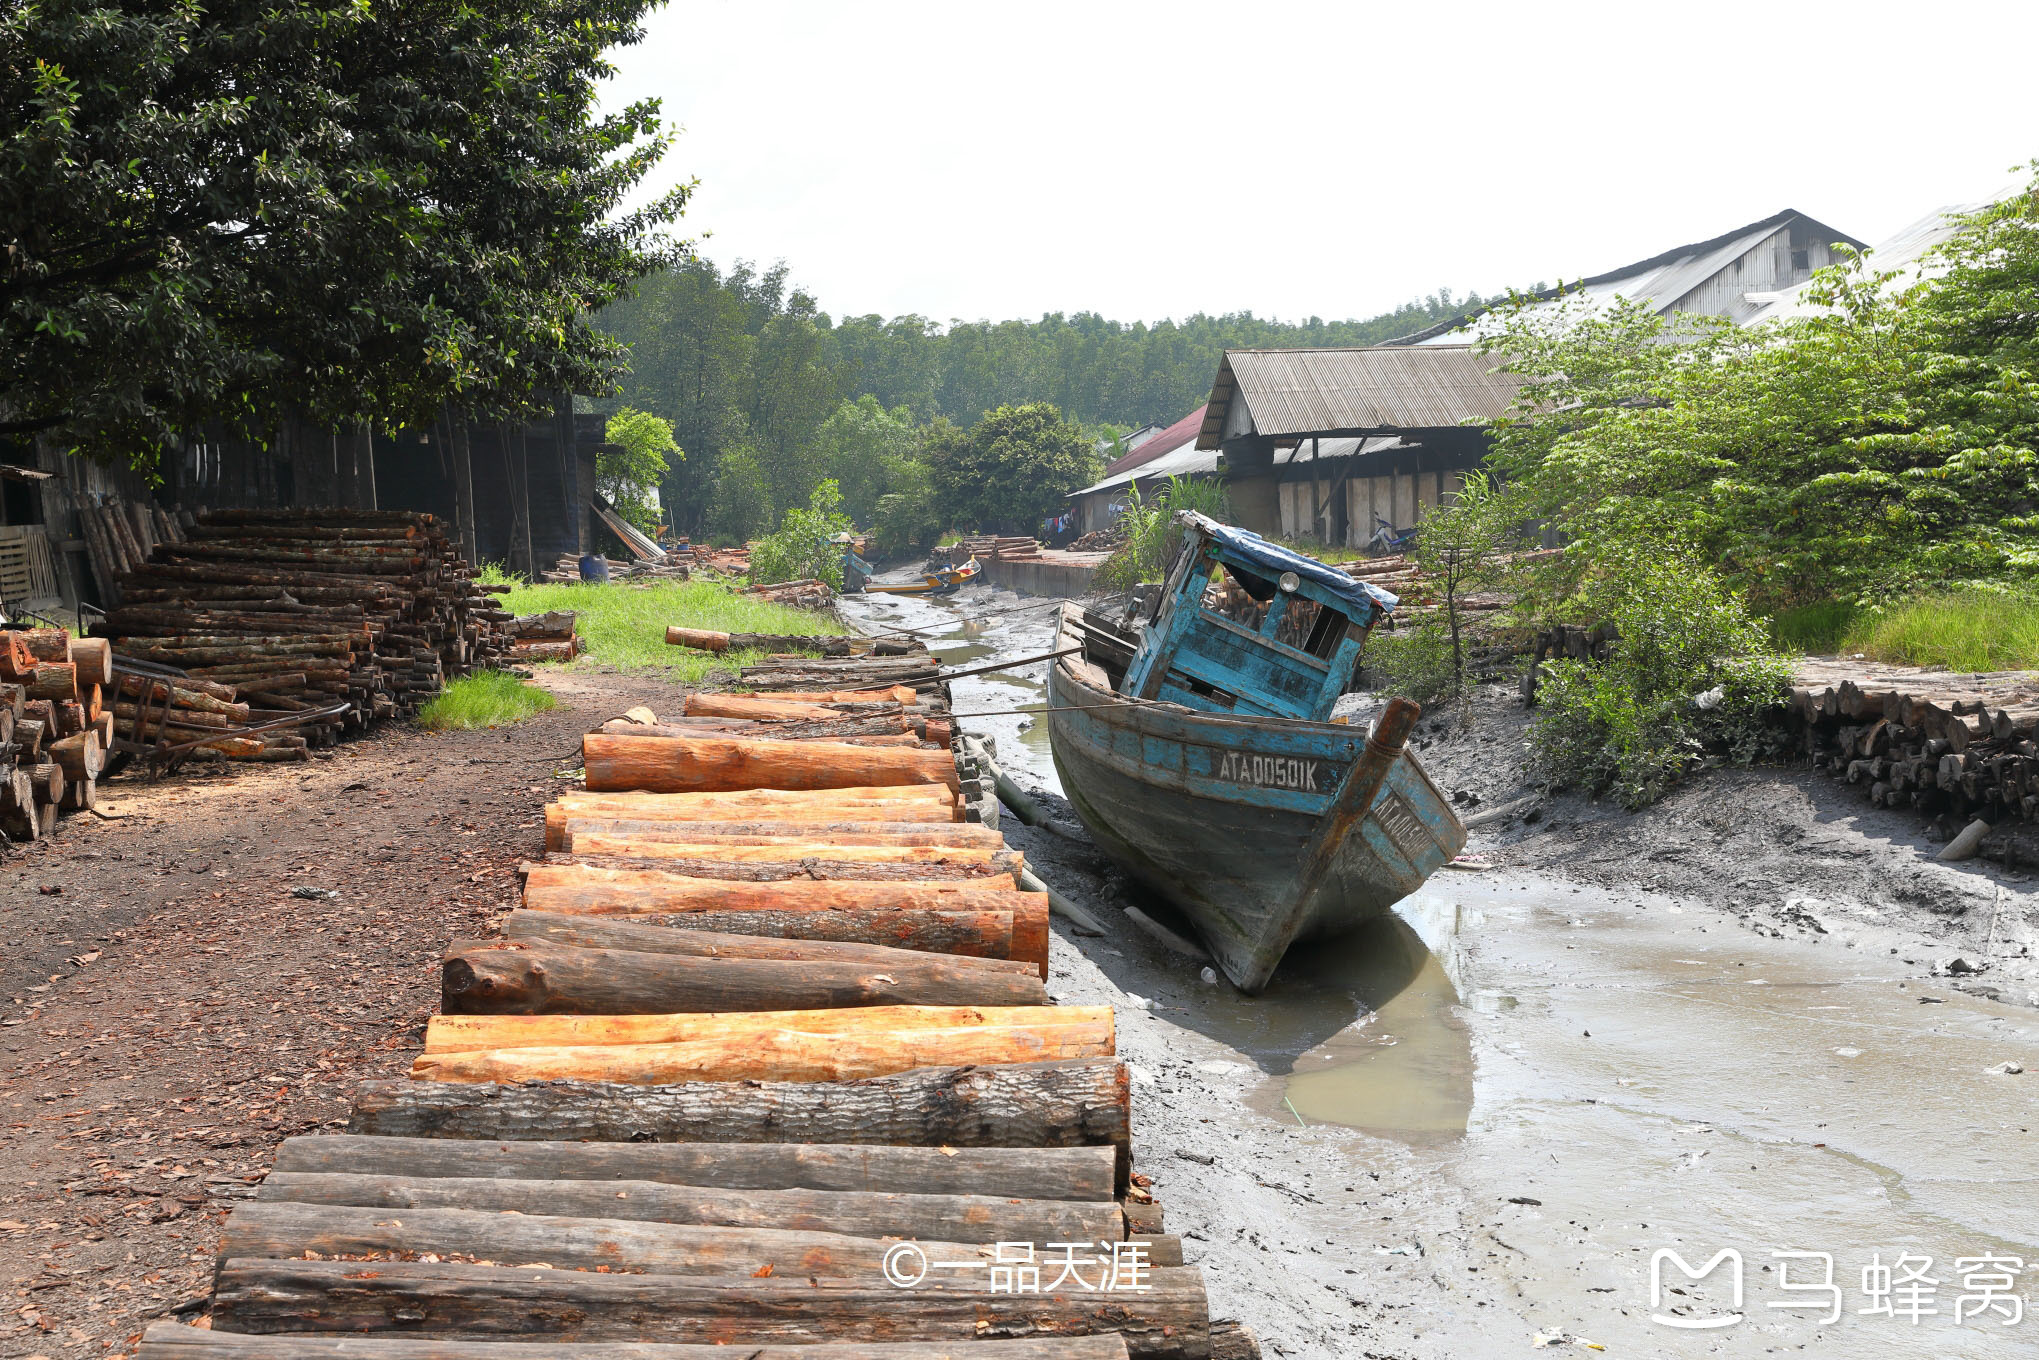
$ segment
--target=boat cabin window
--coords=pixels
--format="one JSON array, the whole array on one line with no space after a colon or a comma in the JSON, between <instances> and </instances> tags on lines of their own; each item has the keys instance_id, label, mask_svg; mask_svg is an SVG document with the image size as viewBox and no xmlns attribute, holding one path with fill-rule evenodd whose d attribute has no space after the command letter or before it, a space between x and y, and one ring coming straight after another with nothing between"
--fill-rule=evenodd
<instances>
[{"instance_id":1,"label":"boat cabin window","mask_svg":"<svg viewBox=\"0 0 2039 1360\"><path fill-rule=\"evenodd\" d=\"M1345 616L1333 610L1320 607L1316 611L1317 615L1302 649L1311 655L1320 659L1329 660L1335 655L1345 635L1349 621Z\"/></svg>"}]
</instances>

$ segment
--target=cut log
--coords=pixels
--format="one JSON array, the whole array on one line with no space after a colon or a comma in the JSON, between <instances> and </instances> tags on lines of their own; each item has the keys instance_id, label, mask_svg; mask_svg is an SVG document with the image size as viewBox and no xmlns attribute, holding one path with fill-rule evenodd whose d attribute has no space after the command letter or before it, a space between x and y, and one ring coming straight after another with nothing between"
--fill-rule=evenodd
<instances>
[{"instance_id":1,"label":"cut log","mask_svg":"<svg viewBox=\"0 0 2039 1360\"><path fill-rule=\"evenodd\" d=\"M1003 961L1013 959L1014 918L1008 911L840 909L800 911L709 911L677 916L631 916L633 922L808 943L823 942L884 946L909 951ZM1038 960L1017 960L1031 972L1040 973Z\"/></svg>"},{"instance_id":2,"label":"cut log","mask_svg":"<svg viewBox=\"0 0 2039 1360\"><path fill-rule=\"evenodd\" d=\"M657 792L711 791L760 788L802 790L876 785L941 784L959 791L960 783L949 752L860 746L822 741L795 743L713 738L686 739L589 734L582 741L589 790L643 790Z\"/></svg>"},{"instance_id":3,"label":"cut log","mask_svg":"<svg viewBox=\"0 0 2039 1360\"><path fill-rule=\"evenodd\" d=\"M1123 1240L1125 1218L1113 1201L1023 1200L976 1194L891 1193L799 1190L738 1190L629 1179L581 1180L272 1172L260 1186L259 1201L397 1209L458 1209L548 1217L614 1219L684 1225L775 1229L871 1238L890 1237L982 1243Z\"/></svg>"},{"instance_id":4,"label":"cut log","mask_svg":"<svg viewBox=\"0 0 2039 1360\"><path fill-rule=\"evenodd\" d=\"M420 1253L509 1262L543 1262L555 1268L591 1271L598 1267L666 1276L749 1274L773 1267L806 1276L867 1276L882 1279L884 1242L844 1234L658 1223L623 1219L550 1216L462 1209L420 1208L396 1215L379 1208L266 1201L239 1204L222 1228L218 1259L251 1258L413 1257ZM989 1244L940 1242L943 1250L960 1253L956 1259L988 1261L993 1253Z\"/></svg>"},{"instance_id":5,"label":"cut log","mask_svg":"<svg viewBox=\"0 0 2039 1360\"><path fill-rule=\"evenodd\" d=\"M670 809L563 799L545 808L546 849L561 852L566 848L566 823L576 819L607 819L677 826L700 824L715 826L768 825L787 831L796 827L827 827L863 822L895 827L912 826L968 825L957 820L955 809L943 790L939 799L893 800L847 800L835 806L810 805L797 807L773 804L750 807L727 806L714 808Z\"/></svg>"},{"instance_id":6,"label":"cut log","mask_svg":"<svg viewBox=\"0 0 2039 1360\"><path fill-rule=\"evenodd\" d=\"M538 1047L667 1044L746 1038L763 1033L874 1036L973 1029L1018 1031L1066 1026L1108 1034L1113 1018L1112 1008L1041 1005L1005 1007L951 1006L905 1006L735 1013L499 1015L439 1015L429 1020L424 1047L426 1055Z\"/></svg>"},{"instance_id":7,"label":"cut log","mask_svg":"<svg viewBox=\"0 0 2039 1360\"><path fill-rule=\"evenodd\" d=\"M1025 864L1022 853L1002 847L835 843L824 834L814 839L782 837L761 839L755 843L731 843L714 840L670 840L590 831L572 836L571 854L649 860L718 860L728 863L774 863L797 864L808 861L910 865L973 865L994 867L1003 873L1017 873Z\"/></svg>"},{"instance_id":8,"label":"cut log","mask_svg":"<svg viewBox=\"0 0 2039 1360\"><path fill-rule=\"evenodd\" d=\"M911 685L896 684L853 689L827 689L801 692L781 690L774 691L770 696L773 700L819 704L887 702L908 705L918 703L920 692Z\"/></svg>"},{"instance_id":9,"label":"cut log","mask_svg":"<svg viewBox=\"0 0 2039 1360\"><path fill-rule=\"evenodd\" d=\"M67 781L80 782L96 778L103 768L104 752L96 728L64 737L51 744L48 749L49 758L63 768Z\"/></svg>"},{"instance_id":10,"label":"cut log","mask_svg":"<svg viewBox=\"0 0 2039 1360\"><path fill-rule=\"evenodd\" d=\"M631 815L667 819L728 820L736 816L754 815L779 820L791 820L821 813L834 814L835 809L868 805L899 809L900 815L889 815L885 820L908 820L907 809L955 806L955 795L939 785L870 786L823 790L744 789L707 793L657 793L633 791L565 792L558 797L557 804L578 810L628 811Z\"/></svg>"},{"instance_id":11,"label":"cut log","mask_svg":"<svg viewBox=\"0 0 2039 1360\"><path fill-rule=\"evenodd\" d=\"M1063 1147L1109 1145L1118 1151L1114 1185L1123 1190L1130 1160L1129 1081L1125 1067L1113 1058L1083 1061L999 1066L926 1068L886 1077L837 1084L796 1082L700 1083L655 1088L611 1083L556 1082L532 1085L429 1082L397 1079L369 1080L357 1086L349 1131L384 1136L534 1140L871 1143L932 1147Z\"/></svg>"},{"instance_id":12,"label":"cut log","mask_svg":"<svg viewBox=\"0 0 2039 1360\"><path fill-rule=\"evenodd\" d=\"M716 854L711 845L701 857L654 858L546 852L538 861L520 861L520 874L539 864L632 871L655 871L687 878L768 883L835 880L915 884L961 882L1004 885L1017 882L1024 869L1023 857L1001 854L988 861L947 861L916 864L822 858L736 862Z\"/></svg>"},{"instance_id":13,"label":"cut log","mask_svg":"<svg viewBox=\"0 0 2039 1360\"><path fill-rule=\"evenodd\" d=\"M689 717L722 717L757 720L832 720L845 716L838 709L819 704L768 698L761 696L721 694L689 694L686 699L683 711Z\"/></svg>"},{"instance_id":14,"label":"cut log","mask_svg":"<svg viewBox=\"0 0 2039 1360\"><path fill-rule=\"evenodd\" d=\"M277 1150L277 1172L533 1179L638 1180L730 1189L912 1192L942 1195L988 1195L1019 1199L1112 1200L1114 1157L1107 1147L908 1147L871 1144L477 1141L455 1139L310 1135L286 1139Z\"/></svg>"},{"instance_id":15,"label":"cut log","mask_svg":"<svg viewBox=\"0 0 2039 1360\"><path fill-rule=\"evenodd\" d=\"M79 697L77 668L68 661L58 662L38 662L24 677L24 689L29 700L42 699L57 702L75 702Z\"/></svg>"},{"instance_id":16,"label":"cut log","mask_svg":"<svg viewBox=\"0 0 2039 1360\"><path fill-rule=\"evenodd\" d=\"M112 646L109 640L102 638L72 638L67 643L68 659L75 666L78 682L81 687L89 685L106 686L112 684Z\"/></svg>"},{"instance_id":17,"label":"cut log","mask_svg":"<svg viewBox=\"0 0 2039 1360\"><path fill-rule=\"evenodd\" d=\"M1034 971L1023 961L954 957L930 960L924 952L856 943L832 943L714 932L627 919L514 910L502 926L508 940L711 958L807 961L858 965L881 971L937 966L959 980L1032 979ZM992 1000L985 997L955 1004L1040 1004L1039 999ZM1028 997L1037 997L1037 990L1029 984Z\"/></svg>"},{"instance_id":18,"label":"cut log","mask_svg":"<svg viewBox=\"0 0 2039 1360\"><path fill-rule=\"evenodd\" d=\"M759 1026L754 1032L680 1042L539 1047L422 1054L413 1061L411 1076L420 1082L599 1082L654 1086L691 1082L850 1082L945 1065L1007 1065L1105 1058L1115 1051L1110 1018L1071 1024L990 1024L939 1028L810 1033L795 1029Z\"/></svg>"},{"instance_id":19,"label":"cut log","mask_svg":"<svg viewBox=\"0 0 2039 1360\"><path fill-rule=\"evenodd\" d=\"M57 804L65 811L89 811L96 805L96 780L89 778L79 781L68 782Z\"/></svg>"},{"instance_id":20,"label":"cut log","mask_svg":"<svg viewBox=\"0 0 2039 1360\"><path fill-rule=\"evenodd\" d=\"M980 824L947 822L893 823L876 820L814 821L742 821L714 822L641 819L573 811L564 818L561 849L571 852L581 836L597 836L620 841L651 841L669 843L769 845L790 842L828 845L893 845L1000 848L1006 845L1000 832Z\"/></svg>"},{"instance_id":21,"label":"cut log","mask_svg":"<svg viewBox=\"0 0 2039 1360\"><path fill-rule=\"evenodd\" d=\"M735 1345L748 1360L758 1347L853 1342L976 1341L1004 1337L1057 1338L1113 1332L1133 1356L1169 1360L1205 1360L1209 1353L1209 1311L1200 1271L1184 1268L1154 1269L1144 1290L1080 1292L1069 1287L1037 1294L989 1294L984 1279L953 1283L935 1274L908 1293L877 1274L865 1279L806 1274L792 1261L784 1274L733 1277L610 1274L541 1268L388 1261L367 1269L354 1261L229 1259L218 1276L213 1325L224 1331L448 1332L471 1338L541 1336L567 1341L630 1340Z\"/></svg>"},{"instance_id":22,"label":"cut log","mask_svg":"<svg viewBox=\"0 0 2039 1360\"><path fill-rule=\"evenodd\" d=\"M62 767L53 762L45 762L29 767L27 776L31 789L31 802L47 804L56 804L61 802L67 786L66 776Z\"/></svg>"},{"instance_id":23,"label":"cut log","mask_svg":"<svg viewBox=\"0 0 2039 1360\"><path fill-rule=\"evenodd\" d=\"M951 963L938 954L897 951L898 958L881 963L682 955L522 941L456 942L442 960L442 1006L447 1015L642 1014L801 1011L828 1007L863 1008L892 1006L1025 1005L1043 1001L1039 978Z\"/></svg>"},{"instance_id":24,"label":"cut log","mask_svg":"<svg viewBox=\"0 0 2039 1360\"><path fill-rule=\"evenodd\" d=\"M518 1341L472 1341L441 1337L369 1336L324 1336L299 1332L262 1335L229 1332L158 1321L145 1330L137 1360L1129 1360L1124 1341L1115 1334L1006 1340L903 1343L884 1341L839 1344L746 1346L734 1354L728 1346L613 1342L547 1342L541 1347Z\"/></svg>"}]
</instances>

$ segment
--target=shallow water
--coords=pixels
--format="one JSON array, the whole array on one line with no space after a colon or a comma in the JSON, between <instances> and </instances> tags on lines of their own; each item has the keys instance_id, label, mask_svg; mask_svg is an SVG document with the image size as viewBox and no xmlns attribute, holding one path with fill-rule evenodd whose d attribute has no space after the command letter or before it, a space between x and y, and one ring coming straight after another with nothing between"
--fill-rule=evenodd
<instances>
[{"instance_id":1,"label":"shallow water","mask_svg":"<svg viewBox=\"0 0 2039 1360\"><path fill-rule=\"evenodd\" d=\"M1805 1353L2002 1360L2031 1354L2039 1310L2039 1015L1917 978L1903 960L1818 937L1773 940L1699 904L1518 874L1441 872L1389 915L1337 940L1299 945L1260 998L1190 982L1154 1018L1214 1040L1224 1056L1201 1062L1200 1081L1240 1091L1240 1119L1352 1129L1350 1146L1319 1146L1326 1172L1408 1164L1422 1193L1371 1232L1416 1235L1419 1220L1510 1306L1507 1336L1490 1329L1500 1309L1468 1307L1466 1291L1440 1274L1408 1318L1422 1355L1490 1354L1531 1345L1513 1318L1604 1344L1610 1354L1687 1357ZM934 630L937 655L1021 655L1048 649L1048 611L992 619L965 637L964 615L1015 599L884 602L883 613ZM2036 1314L2002 1327L2003 1314L1954 1320L1975 1259L1988 1254L2021 1261L2015 1292ZM1875 1271L1903 1256L1928 1259L1937 1285L1916 1323L1873 1311ZM1043 722L1008 713L963 723L997 736L1004 763L1053 788ZM1040 667L957 683L958 713L1038 702ZM1722 1250L1740 1253L1745 1297L1736 1305L1726 1264L1701 1283L1663 1274L1665 1249L1697 1267ZM1824 1267L1840 1301L1837 1322L1780 1283L1820 1279ZM1290 1205L1329 1243L1358 1228L1335 1210ZM1184 962L1167 955L1166 976L1181 978ZM1716 1330L1684 1324L1735 1317Z\"/></svg>"}]
</instances>

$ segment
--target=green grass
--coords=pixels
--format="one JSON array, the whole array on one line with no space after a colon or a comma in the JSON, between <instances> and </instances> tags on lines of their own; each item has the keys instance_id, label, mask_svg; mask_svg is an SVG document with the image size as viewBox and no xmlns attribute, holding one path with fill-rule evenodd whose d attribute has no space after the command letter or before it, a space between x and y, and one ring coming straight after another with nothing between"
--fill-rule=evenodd
<instances>
[{"instance_id":1,"label":"green grass","mask_svg":"<svg viewBox=\"0 0 2039 1360\"><path fill-rule=\"evenodd\" d=\"M558 702L552 693L521 681L514 675L498 671L484 671L454 680L419 710L418 721L431 730L469 730L494 728L518 723L536 713L554 708Z\"/></svg>"},{"instance_id":2,"label":"green grass","mask_svg":"<svg viewBox=\"0 0 2039 1360\"><path fill-rule=\"evenodd\" d=\"M1873 660L1962 671L1983 671L2039 668L2039 600L1989 590L1971 589L1918 597L1873 613L1865 611L1854 618L1840 640L1842 654L1861 654Z\"/></svg>"},{"instance_id":3,"label":"green grass","mask_svg":"<svg viewBox=\"0 0 2039 1360\"><path fill-rule=\"evenodd\" d=\"M1818 655L1839 653L1850 629L1857 621L1858 607L1842 601L1824 601L1780 610L1767 620L1773 641L1782 650Z\"/></svg>"},{"instance_id":4,"label":"green grass","mask_svg":"<svg viewBox=\"0 0 2039 1360\"><path fill-rule=\"evenodd\" d=\"M646 585L577 583L522 585L501 597L502 607L520 615L555 610L578 611L577 629L588 648L574 664L584 660L626 668L655 668L667 671L672 681L697 685L711 669L734 670L757 659L757 653L736 652L718 655L667 645L664 639L668 624L715 631L796 634L842 634L849 630L831 615L775 605L710 582L692 581Z\"/></svg>"},{"instance_id":5,"label":"green grass","mask_svg":"<svg viewBox=\"0 0 2039 1360\"><path fill-rule=\"evenodd\" d=\"M525 578L511 573L505 564L497 561L483 561L476 568L475 580L483 584L523 584Z\"/></svg>"},{"instance_id":6,"label":"green grass","mask_svg":"<svg viewBox=\"0 0 2039 1360\"><path fill-rule=\"evenodd\" d=\"M1269 540L1296 552L1329 563L1340 563L1364 559L1370 555L1365 549L1341 545L1329 545L1311 539L1274 537Z\"/></svg>"}]
</instances>

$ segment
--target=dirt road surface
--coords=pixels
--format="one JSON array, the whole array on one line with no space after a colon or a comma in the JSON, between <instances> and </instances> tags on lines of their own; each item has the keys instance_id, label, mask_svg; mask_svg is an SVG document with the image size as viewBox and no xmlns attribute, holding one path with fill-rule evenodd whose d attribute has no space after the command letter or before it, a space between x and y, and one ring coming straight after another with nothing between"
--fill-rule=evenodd
<instances>
[{"instance_id":1,"label":"dirt road surface","mask_svg":"<svg viewBox=\"0 0 2039 1360\"><path fill-rule=\"evenodd\" d=\"M145 1323L206 1296L220 1221L261 1179L281 1138L341 1124L356 1081L405 1072L437 1003L437 956L451 937L476 930L513 903L516 861L540 846L541 808L576 765L579 734L633 703L671 703L673 688L652 680L580 670L557 678L561 707L509 731L433 734L395 725L304 764L244 766L150 783L130 775L104 785L101 806L111 819L71 816L54 840L11 853L0 870L0 1121L0 1276L9 1304L0 1318L0 1357L130 1355Z\"/></svg>"}]
</instances>

